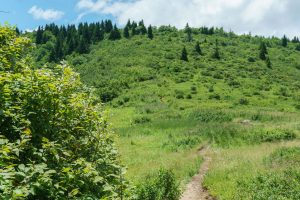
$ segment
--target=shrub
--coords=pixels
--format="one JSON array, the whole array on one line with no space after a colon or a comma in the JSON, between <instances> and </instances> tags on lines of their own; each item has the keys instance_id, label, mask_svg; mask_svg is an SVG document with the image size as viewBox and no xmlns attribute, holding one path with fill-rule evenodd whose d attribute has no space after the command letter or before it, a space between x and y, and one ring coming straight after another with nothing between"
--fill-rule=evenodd
<instances>
[{"instance_id":1,"label":"shrub","mask_svg":"<svg viewBox=\"0 0 300 200\"><path fill-rule=\"evenodd\" d=\"M294 170L290 169L283 172L284 173L272 172L258 175L248 180L237 182L238 190L236 199L243 199L247 200L253 199L257 200L274 199L285 199L296 200L300 199L300 173L298 170Z\"/></svg>"},{"instance_id":2,"label":"shrub","mask_svg":"<svg viewBox=\"0 0 300 200\"><path fill-rule=\"evenodd\" d=\"M289 164L290 165L295 166L295 164L300 164L300 147L283 147L276 150L268 156L265 159L265 163L272 166L275 165L283 165L285 166Z\"/></svg>"},{"instance_id":3,"label":"shrub","mask_svg":"<svg viewBox=\"0 0 300 200\"><path fill-rule=\"evenodd\" d=\"M192 112L189 116L189 117L197 120L203 122L228 122L233 120L233 116L231 114L223 112L224 111L208 110L199 110Z\"/></svg>"},{"instance_id":4,"label":"shrub","mask_svg":"<svg viewBox=\"0 0 300 200\"><path fill-rule=\"evenodd\" d=\"M184 92L179 90L175 90L175 97L178 99L184 99Z\"/></svg>"},{"instance_id":5,"label":"shrub","mask_svg":"<svg viewBox=\"0 0 300 200\"><path fill-rule=\"evenodd\" d=\"M263 130L256 134L255 135L255 139L256 137L257 141L266 142L270 142L284 140L291 140L296 138L296 134L292 131L287 129L272 129L270 130Z\"/></svg>"},{"instance_id":6,"label":"shrub","mask_svg":"<svg viewBox=\"0 0 300 200\"><path fill-rule=\"evenodd\" d=\"M249 104L249 100L245 98L241 98L239 101L239 104L244 105L248 105Z\"/></svg>"},{"instance_id":7,"label":"shrub","mask_svg":"<svg viewBox=\"0 0 300 200\"><path fill-rule=\"evenodd\" d=\"M158 173L152 176L146 178L146 180L141 184L137 187L137 200L179 200L181 193L179 187L179 185L175 178L175 176L172 171L163 169L161 169Z\"/></svg>"},{"instance_id":8,"label":"shrub","mask_svg":"<svg viewBox=\"0 0 300 200\"><path fill-rule=\"evenodd\" d=\"M142 124L146 123L151 122L151 119L145 116L140 116L142 117L138 117L133 120L134 124Z\"/></svg>"},{"instance_id":9,"label":"shrub","mask_svg":"<svg viewBox=\"0 0 300 200\"><path fill-rule=\"evenodd\" d=\"M54 66L52 70L45 68L33 69L25 51L30 45L29 41L25 38L16 37L14 29L7 27L0 27L0 36L2 44L0 48L0 138L0 199L93 199L110 198L115 199L121 196L125 197L127 187L122 180L122 169L117 160L117 156L103 108L91 89L87 88L80 82L79 75L65 64Z\"/></svg>"}]
</instances>

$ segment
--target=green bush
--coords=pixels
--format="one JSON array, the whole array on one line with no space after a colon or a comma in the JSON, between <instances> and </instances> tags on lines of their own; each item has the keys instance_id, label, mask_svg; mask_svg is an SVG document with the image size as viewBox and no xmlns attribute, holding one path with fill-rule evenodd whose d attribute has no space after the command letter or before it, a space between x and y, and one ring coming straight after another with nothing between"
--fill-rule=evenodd
<instances>
[{"instance_id":1,"label":"green bush","mask_svg":"<svg viewBox=\"0 0 300 200\"><path fill-rule=\"evenodd\" d=\"M300 147L283 147L276 150L268 156L265 159L265 163L272 166L275 165L283 165L285 166L289 164L290 165L295 166L296 164L300 164Z\"/></svg>"},{"instance_id":2,"label":"green bush","mask_svg":"<svg viewBox=\"0 0 300 200\"><path fill-rule=\"evenodd\" d=\"M193 112L189 115L189 117L202 122L228 122L233 120L233 116L229 113L223 112L225 111L210 110L206 110L202 109L204 110L197 110Z\"/></svg>"},{"instance_id":3,"label":"green bush","mask_svg":"<svg viewBox=\"0 0 300 200\"><path fill-rule=\"evenodd\" d=\"M151 122L151 119L150 118L145 116L140 116L142 117L137 117L133 120L134 124L142 124L146 123Z\"/></svg>"},{"instance_id":4,"label":"green bush","mask_svg":"<svg viewBox=\"0 0 300 200\"><path fill-rule=\"evenodd\" d=\"M291 140L296 138L296 134L292 131L287 129L272 129L268 130L263 130L256 134L255 133L255 137L258 141L265 142L270 142L284 140Z\"/></svg>"},{"instance_id":5,"label":"green bush","mask_svg":"<svg viewBox=\"0 0 300 200\"><path fill-rule=\"evenodd\" d=\"M181 193L180 191L178 182L176 180L174 175L172 171L161 169L157 174L150 176L148 176L144 182L137 187L137 200L179 200Z\"/></svg>"},{"instance_id":6,"label":"green bush","mask_svg":"<svg viewBox=\"0 0 300 200\"><path fill-rule=\"evenodd\" d=\"M110 198L115 199L121 196L126 197L127 191L127 186L122 178L122 169L117 160L117 153L112 140L111 133L108 127L105 111L92 91L81 83L78 74L65 64L55 66L51 69L43 68L36 70L31 67L30 59L26 55L26 51L30 45L29 39L16 37L14 29L7 27L0 27L0 36L2 44L0 48L0 158L0 199L93 199Z\"/></svg>"},{"instance_id":7,"label":"green bush","mask_svg":"<svg viewBox=\"0 0 300 200\"><path fill-rule=\"evenodd\" d=\"M252 178L248 180L243 181L239 181L237 185L238 189L237 195L235 199L254 200L279 199L300 200L300 174L299 170L290 169L283 172L284 173L273 172L265 174L261 174Z\"/></svg>"}]
</instances>

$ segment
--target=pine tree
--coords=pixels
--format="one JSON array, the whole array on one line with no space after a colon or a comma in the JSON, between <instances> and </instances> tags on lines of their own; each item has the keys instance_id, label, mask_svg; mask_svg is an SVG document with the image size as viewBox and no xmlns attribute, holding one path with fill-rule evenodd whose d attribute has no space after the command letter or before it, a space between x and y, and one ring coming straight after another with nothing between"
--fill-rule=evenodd
<instances>
[{"instance_id":1,"label":"pine tree","mask_svg":"<svg viewBox=\"0 0 300 200\"><path fill-rule=\"evenodd\" d=\"M185 29L186 30L184 30L187 35L187 41L190 42L193 40L192 35L192 30L189 26L189 25L187 22Z\"/></svg>"},{"instance_id":2,"label":"pine tree","mask_svg":"<svg viewBox=\"0 0 300 200\"><path fill-rule=\"evenodd\" d=\"M259 56L261 60L266 60L267 54L268 54L267 47L265 43L266 42L261 42L260 47L260 51Z\"/></svg>"},{"instance_id":3,"label":"pine tree","mask_svg":"<svg viewBox=\"0 0 300 200\"><path fill-rule=\"evenodd\" d=\"M182 50L181 56L181 60L188 62L188 57L186 48L184 47Z\"/></svg>"},{"instance_id":4,"label":"pine tree","mask_svg":"<svg viewBox=\"0 0 300 200\"><path fill-rule=\"evenodd\" d=\"M272 69L272 64L269 58L269 56L267 56L266 59L266 64L268 68Z\"/></svg>"},{"instance_id":5,"label":"pine tree","mask_svg":"<svg viewBox=\"0 0 300 200\"><path fill-rule=\"evenodd\" d=\"M142 19L139 23L139 33L143 35L145 35L147 32L147 30L144 24L143 20Z\"/></svg>"},{"instance_id":6,"label":"pine tree","mask_svg":"<svg viewBox=\"0 0 300 200\"><path fill-rule=\"evenodd\" d=\"M63 47L63 36L61 34L57 37L55 45L55 59L56 61L60 61L64 56Z\"/></svg>"},{"instance_id":7,"label":"pine tree","mask_svg":"<svg viewBox=\"0 0 300 200\"><path fill-rule=\"evenodd\" d=\"M89 47L88 43L85 38L81 36L79 40L78 49L77 47L77 52L82 54L90 52L89 51Z\"/></svg>"},{"instance_id":8,"label":"pine tree","mask_svg":"<svg viewBox=\"0 0 300 200\"><path fill-rule=\"evenodd\" d=\"M37 31L36 34L36 44L41 44L43 40L43 31L41 27L39 26Z\"/></svg>"},{"instance_id":9,"label":"pine tree","mask_svg":"<svg viewBox=\"0 0 300 200\"><path fill-rule=\"evenodd\" d=\"M126 25L123 31L123 34L124 38L129 38L130 36L129 31L129 27Z\"/></svg>"},{"instance_id":10,"label":"pine tree","mask_svg":"<svg viewBox=\"0 0 300 200\"><path fill-rule=\"evenodd\" d=\"M111 20L106 20L105 23L105 31L106 33L110 33L113 29L113 25Z\"/></svg>"},{"instance_id":11,"label":"pine tree","mask_svg":"<svg viewBox=\"0 0 300 200\"><path fill-rule=\"evenodd\" d=\"M129 30L130 28L131 30L132 26L130 19L129 19L126 25L126 28L127 26Z\"/></svg>"},{"instance_id":12,"label":"pine tree","mask_svg":"<svg viewBox=\"0 0 300 200\"><path fill-rule=\"evenodd\" d=\"M200 42L199 44L198 40L195 46L195 51L200 55L202 55L202 51L200 46Z\"/></svg>"},{"instance_id":13,"label":"pine tree","mask_svg":"<svg viewBox=\"0 0 300 200\"><path fill-rule=\"evenodd\" d=\"M119 30L115 24L114 26L111 32L110 31L109 40L116 40L121 39L121 35Z\"/></svg>"},{"instance_id":14,"label":"pine tree","mask_svg":"<svg viewBox=\"0 0 300 200\"><path fill-rule=\"evenodd\" d=\"M298 43L296 47L296 50L299 51L300 51L300 43Z\"/></svg>"},{"instance_id":15,"label":"pine tree","mask_svg":"<svg viewBox=\"0 0 300 200\"><path fill-rule=\"evenodd\" d=\"M50 62L56 62L56 54L54 46L53 48L51 48L48 60Z\"/></svg>"},{"instance_id":16,"label":"pine tree","mask_svg":"<svg viewBox=\"0 0 300 200\"><path fill-rule=\"evenodd\" d=\"M131 25L131 31L133 37L135 35L138 34L137 31L137 26L136 22L133 21Z\"/></svg>"},{"instance_id":17,"label":"pine tree","mask_svg":"<svg viewBox=\"0 0 300 200\"><path fill-rule=\"evenodd\" d=\"M298 37L295 36L292 40L293 43L299 43L300 42Z\"/></svg>"},{"instance_id":18,"label":"pine tree","mask_svg":"<svg viewBox=\"0 0 300 200\"><path fill-rule=\"evenodd\" d=\"M147 32L148 34L148 38L152 40L154 38L153 33L153 32L151 24L148 28Z\"/></svg>"},{"instance_id":19,"label":"pine tree","mask_svg":"<svg viewBox=\"0 0 300 200\"><path fill-rule=\"evenodd\" d=\"M288 38L284 35L282 39L282 45L283 47L287 47L288 45Z\"/></svg>"},{"instance_id":20,"label":"pine tree","mask_svg":"<svg viewBox=\"0 0 300 200\"><path fill-rule=\"evenodd\" d=\"M20 35L20 31L17 26L15 30L17 35Z\"/></svg>"},{"instance_id":21,"label":"pine tree","mask_svg":"<svg viewBox=\"0 0 300 200\"><path fill-rule=\"evenodd\" d=\"M218 45L218 41L216 40L214 52L212 56L214 59L220 59L220 57L221 59Z\"/></svg>"}]
</instances>

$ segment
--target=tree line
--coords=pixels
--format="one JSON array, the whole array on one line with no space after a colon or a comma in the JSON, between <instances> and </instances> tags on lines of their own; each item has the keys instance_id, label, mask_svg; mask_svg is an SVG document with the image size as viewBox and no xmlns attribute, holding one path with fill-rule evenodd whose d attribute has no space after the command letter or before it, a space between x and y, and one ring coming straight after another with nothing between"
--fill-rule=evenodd
<instances>
[{"instance_id":1,"label":"tree line","mask_svg":"<svg viewBox=\"0 0 300 200\"><path fill-rule=\"evenodd\" d=\"M143 20L138 23L129 20L124 29L122 35L121 31L116 24L114 26L111 20L100 21L102 22L90 23L79 23L79 26L73 25L66 25L59 26L53 23L45 25L45 27L39 26L35 34L35 42L37 45L41 45L45 44L49 41L53 43L49 56L48 61L51 62L57 62L63 59L66 55L70 55L74 52L81 54L88 53L90 49L90 45L101 41L106 38L113 41L121 39L123 35L124 38L129 38L135 35L147 35L149 39L153 39L153 32L151 24L147 29L145 26ZM16 29L16 32L19 32L19 29Z\"/></svg>"}]
</instances>

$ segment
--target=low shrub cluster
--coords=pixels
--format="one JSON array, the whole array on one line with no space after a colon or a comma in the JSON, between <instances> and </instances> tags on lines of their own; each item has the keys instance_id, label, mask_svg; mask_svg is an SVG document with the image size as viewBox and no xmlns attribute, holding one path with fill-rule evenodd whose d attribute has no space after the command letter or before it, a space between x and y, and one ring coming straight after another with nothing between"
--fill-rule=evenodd
<instances>
[{"instance_id":1,"label":"low shrub cluster","mask_svg":"<svg viewBox=\"0 0 300 200\"><path fill-rule=\"evenodd\" d=\"M178 200L180 197L181 193L179 188L179 184L176 180L175 176L172 171L163 169L162 169L157 173L147 177L146 180L137 187L137 200Z\"/></svg>"}]
</instances>

